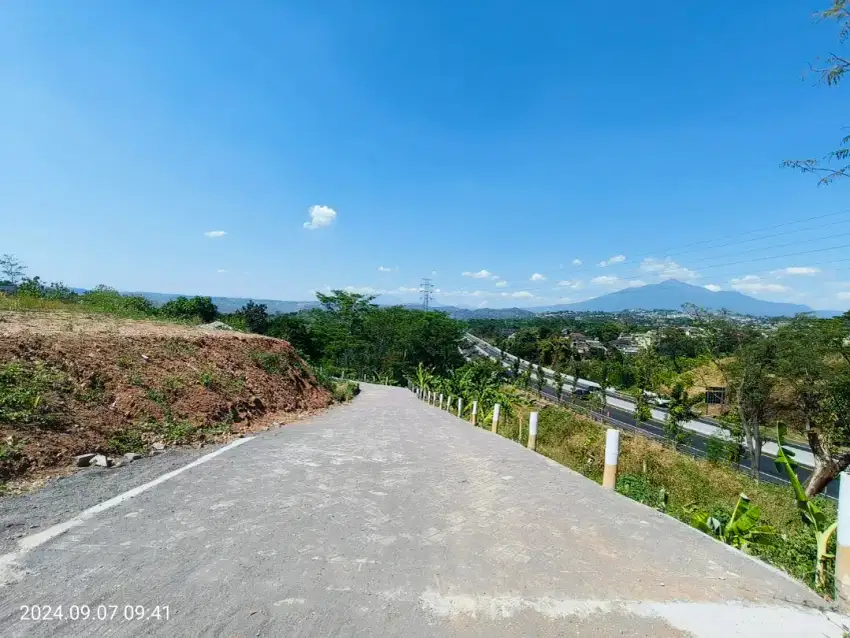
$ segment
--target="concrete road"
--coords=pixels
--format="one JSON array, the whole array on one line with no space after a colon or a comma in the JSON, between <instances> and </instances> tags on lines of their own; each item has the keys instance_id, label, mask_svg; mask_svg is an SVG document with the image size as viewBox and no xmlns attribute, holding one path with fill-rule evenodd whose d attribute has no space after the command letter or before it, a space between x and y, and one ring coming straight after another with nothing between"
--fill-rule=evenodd
<instances>
[{"instance_id":1,"label":"concrete road","mask_svg":"<svg viewBox=\"0 0 850 638\"><path fill-rule=\"evenodd\" d=\"M197 460L186 471L177 470L62 525L20 539L16 552L0 557L0 636L17 636L324 636L842 636L842 618L825 610L825 602L788 577L664 515L609 492L568 469L418 401L403 389L368 386L353 403L296 425L285 427Z\"/></svg>"}]
</instances>

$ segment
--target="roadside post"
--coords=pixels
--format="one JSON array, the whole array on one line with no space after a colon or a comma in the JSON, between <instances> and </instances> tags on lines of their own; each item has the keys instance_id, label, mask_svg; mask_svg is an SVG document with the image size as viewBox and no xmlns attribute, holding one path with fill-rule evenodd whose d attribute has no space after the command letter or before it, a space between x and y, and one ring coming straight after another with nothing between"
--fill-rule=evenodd
<instances>
[{"instance_id":1,"label":"roadside post","mask_svg":"<svg viewBox=\"0 0 850 638\"><path fill-rule=\"evenodd\" d=\"M439 398L439 408L442 409L443 405L443 395L444 394L440 393Z\"/></svg>"},{"instance_id":2,"label":"roadside post","mask_svg":"<svg viewBox=\"0 0 850 638\"><path fill-rule=\"evenodd\" d=\"M527 445L528 449L532 450L536 450L536 442L538 426L538 412L530 412L529 423L528 441Z\"/></svg>"},{"instance_id":3,"label":"roadside post","mask_svg":"<svg viewBox=\"0 0 850 638\"><path fill-rule=\"evenodd\" d=\"M610 489L614 489L616 484L617 469L619 452L619 430L611 428L607 430L606 435L605 460L603 479L602 484L604 488Z\"/></svg>"},{"instance_id":4,"label":"roadside post","mask_svg":"<svg viewBox=\"0 0 850 638\"><path fill-rule=\"evenodd\" d=\"M449 411L450 411L451 407L451 400L452 398L450 394L447 398L446 406L446 410Z\"/></svg>"},{"instance_id":5,"label":"roadside post","mask_svg":"<svg viewBox=\"0 0 850 638\"><path fill-rule=\"evenodd\" d=\"M462 411L463 401L461 397L458 397L457 406L457 414L458 418L462 418Z\"/></svg>"},{"instance_id":6,"label":"roadside post","mask_svg":"<svg viewBox=\"0 0 850 638\"><path fill-rule=\"evenodd\" d=\"M836 541L835 576L835 598L838 603L839 611L846 614L850 609L850 473L845 471L840 473Z\"/></svg>"},{"instance_id":7,"label":"roadside post","mask_svg":"<svg viewBox=\"0 0 850 638\"><path fill-rule=\"evenodd\" d=\"M472 424L476 426L476 422L478 407L478 402L479 401L475 400L472 405Z\"/></svg>"},{"instance_id":8,"label":"roadside post","mask_svg":"<svg viewBox=\"0 0 850 638\"><path fill-rule=\"evenodd\" d=\"M494 406L493 413L491 430L494 434L497 432L500 410L500 406L497 402Z\"/></svg>"}]
</instances>

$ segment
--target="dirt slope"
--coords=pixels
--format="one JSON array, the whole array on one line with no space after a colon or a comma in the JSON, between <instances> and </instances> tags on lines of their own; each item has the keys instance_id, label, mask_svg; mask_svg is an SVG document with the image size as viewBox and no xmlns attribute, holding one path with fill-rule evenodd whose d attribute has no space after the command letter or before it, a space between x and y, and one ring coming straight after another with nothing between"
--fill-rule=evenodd
<instances>
[{"instance_id":1,"label":"dirt slope","mask_svg":"<svg viewBox=\"0 0 850 638\"><path fill-rule=\"evenodd\" d=\"M0 481L37 470L69 465L74 455L97 451L116 454L132 451L148 454L152 443L185 444L224 439L260 427L289 414L325 407L333 401L328 390L320 385L309 368L285 341L254 335L153 322L124 320L76 313L3 313L0 317Z\"/></svg>"}]
</instances>

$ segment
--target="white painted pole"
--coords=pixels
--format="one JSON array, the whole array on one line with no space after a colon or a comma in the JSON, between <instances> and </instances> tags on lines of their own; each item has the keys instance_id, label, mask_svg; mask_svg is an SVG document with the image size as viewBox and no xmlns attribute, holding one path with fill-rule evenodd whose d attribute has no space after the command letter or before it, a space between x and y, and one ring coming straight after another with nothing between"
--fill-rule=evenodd
<instances>
[{"instance_id":1,"label":"white painted pole","mask_svg":"<svg viewBox=\"0 0 850 638\"><path fill-rule=\"evenodd\" d=\"M450 394L447 398L446 406L446 410L449 411L451 407L451 401L452 397Z\"/></svg>"},{"instance_id":2,"label":"white painted pole","mask_svg":"<svg viewBox=\"0 0 850 638\"><path fill-rule=\"evenodd\" d=\"M472 424L476 426L476 422L478 407L478 403L476 399L474 402L473 400L472 411Z\"/></svg>"},{"instance_id":3,"label":"white painted pole","mask_svg":"<svg viewBox=\"0 0 850 638\"><path fill-rule=\"evenodd\" d=\"M497 432L500 410L500 406L497 402L494 406L492 422L491 430L494 434Z\"/></svg>"},{"instance_id":4,"label":"white painted pole","mask_svg":"<svg viewBox=\"0 0 850 638\"><path fill-rule=\"evenodd\" d=\"M442 409L443 405L443 395L444 394L440 393L439 398L439 408Z\"/></svg>"},{"instance_id":5,"label":"white painted pole","mask_svg":"<svg viewBox=\"0 0 850 638\"><path fill-rule=\"evenodd\" d=\"M536 450L536 442L538 426L538 412L531 412L529 419L529 433L527 447L532 450Z\"/></svg>"},{"instance_id":6,"label":"white painted pole","mask_svg":"<svg viewBox=\"0 0 850 638\"><path fill-rule=\"evenodd\" d=\"M605 461L602 486L609 489L614 489L616 484L617 469L619 452L619 430L615 429L607 429L606 436Z\"/></svg>"},{"instance_id":7,"label":"white painted pole","mask_svg":"<svg viewBox=\"0 0 850 638\"><path fill-rule=\"evenodd\" d=\"M840 481L838 505L836 550L835 569L835 598L838 603L839 611L846 614L850 609L850 473L845 471L840 473Z\"/></svg>"},{"instance_id":8,"label":"white painted pole","mask_svg":"<svg viewBox=\"0 0 850 638\"><path fill-rule=\"evenodd\" d=\"M458 397L457 406L457 415L460 419L462 416L462 410L463 402L461 397Z\"/></svg>"}]
</instances>

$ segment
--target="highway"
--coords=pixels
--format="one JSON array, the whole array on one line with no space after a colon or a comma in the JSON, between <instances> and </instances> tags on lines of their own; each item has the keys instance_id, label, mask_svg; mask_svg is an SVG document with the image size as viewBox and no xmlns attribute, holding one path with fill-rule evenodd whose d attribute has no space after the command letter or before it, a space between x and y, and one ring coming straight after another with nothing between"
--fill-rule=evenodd
<instances>
[{"instance_id":1,"label":"highway","mask_svg":"<svg viewBox=\"0 0 850 638\"><path fill-rule=\"evenodd\" d=\"M666 412L657 408L653 409L653 420L638 424L634 416L633 402L626 401L621 393L607 392L607 406L603 413L596 413L595 417L614 421L612 425L621 426L656 439L664 440L663 418ZM728 439L728 432L706 422L698 421L690 421L685 424L690 433L687 443L679 446L680 451L702 458L707 457L708 441L713 435ZM768 441L764 446L759 465L760 479L779 484L788 484L784 472L777 469L774 462L777 444ZM796 472L801 481L805 482L810 477L813 458L810 451L794 446L786 446L793 448L798 465ZM470 334L470 341L479 353L499 362L501 353L499 349ZM570 397L572 378L564 374L565 382L561 403L578 405L584 411L592 412L586 400ZM546 383L542 391L550 400L558 402L553 382L549 375L555 372L543 367ZM834 480L829 484L824 492L829 498L838 498L839 480ZM751 460L745 456L737 467L743 472L750 472ZM522 369L531 365L527 361L520 359ZM579 385L586 384L598 385L579 378ZM511 360L516 358L505 351L505 356ZM502 362L507 367L511 366L506 362ZM534 372L531 377L536 378Z\"/></svg>"}]
</instances>

